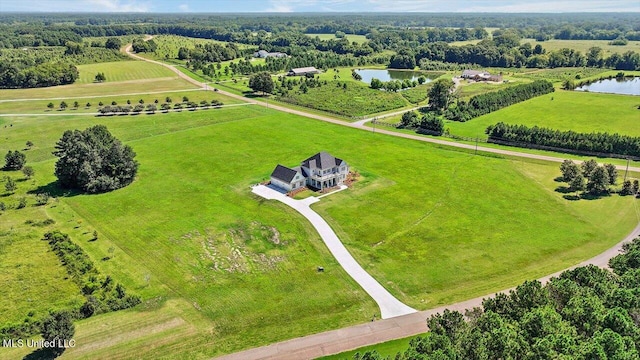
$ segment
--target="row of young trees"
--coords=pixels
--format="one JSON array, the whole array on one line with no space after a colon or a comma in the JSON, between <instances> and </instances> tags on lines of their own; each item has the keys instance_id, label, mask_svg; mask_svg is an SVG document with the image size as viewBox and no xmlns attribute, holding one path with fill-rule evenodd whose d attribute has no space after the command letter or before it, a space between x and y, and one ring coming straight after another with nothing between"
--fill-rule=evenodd
<instances>
[{"instance_id":1,"label":"row of young trees","mask_svg":"<svg viewBox=\"0 0 640 360\"><path fill-rule=\"evenodd\" d=\"M485 133L489 135L489 142L502 142L528 144L536 146L553 147L581 153L600 153L631 157L636 158L640 158L640 137L633 137L625 135L604 133L580 133L572 131L563 131L542 127L529 127L522 125L511 125L500 122L487 128Z\"/></svg>"},{"instance_id":2,"label":"row of young trees","mask_svg":"<svg viewBox=\"0 0 640 360\"><path fill-rule=\"evenodd\" d=\"M420 76L417 80L413 80L405 79L401 81L399 80L392 80L387 82L383 82L376 78L371 79L370 87L373 89L382 89L388 91L396 92L400 90L405 89L412 88L425 83L427 79L423 76Z\"/></svg>"},{"instance_id":3,"label":"row of young trees","mask_svg":"<svg viewBox=\"0 0 640 360\"><path fill-rule=\"evenodd\" d=\"M531 83L518 85L504 89L474 96L468 102L462 101L458 101L456 105L448 108L444 115L447 119L455 121L465 122L471 119L500 109L538 96L554 92L553 84L545 80L537 80Z\"/></svg>"},{"instance_id":4,"label":"row of young trees","mask_svg":"<svg viewBox=\"0 0 640 360\"><path fill-rule=\"evenodd\" d=\"M427 336L420 336L411 340L408 349L394 356L396 360L425 360L429 359L450 360L460 359L471 360L498 359L576 359L580 360L603 359L638 359L640 355L640 263L640 238L623 245L622 253L609 261L610 270L591 265L565 271L558 277L552 278L545 286L537 281L527 281L508 293L499 293L495 297L484 299L481 307L466 310L464 316L461 312L448 310L430 317L427 321L430 332ZM384 360L375 350L356 354L354 360Z\"/></svg>"}]
</instances>

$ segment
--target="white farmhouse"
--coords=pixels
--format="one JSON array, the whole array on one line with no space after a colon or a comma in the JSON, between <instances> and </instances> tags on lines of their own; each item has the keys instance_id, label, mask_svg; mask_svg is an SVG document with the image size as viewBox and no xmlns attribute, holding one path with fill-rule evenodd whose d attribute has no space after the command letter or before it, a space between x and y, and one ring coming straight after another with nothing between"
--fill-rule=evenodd
<instances>
[{"instance_id":1,"label":"white farmhouse","mask_svg":"<svg viewBox=\"0 0 640 360\"><path fill-rule=\"evenodd\" d=\"M320 152L302 162L300 166L291 168L281 165L277 165L271 175L271 184L276 187L288 192L306 186L320 190L337 186L342 185L347 178L349 171L349 166L344 160L336 158L326 152Z\"/></svg>"}]
</instances>

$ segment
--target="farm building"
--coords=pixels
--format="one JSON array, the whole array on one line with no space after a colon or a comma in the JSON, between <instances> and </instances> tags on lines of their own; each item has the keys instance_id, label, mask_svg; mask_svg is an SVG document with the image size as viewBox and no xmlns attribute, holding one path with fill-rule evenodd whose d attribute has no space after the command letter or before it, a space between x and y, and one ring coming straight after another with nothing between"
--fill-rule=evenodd
<instances>
[{"instance_id":1,"label":"farm building","mask_svg":"<svg viewBox=\"0 0 640 360\"><path fill-rule=\"evenodd\" d=\"M485 71L469 70L464 70L461 76L463 79L467 79L477 81L493 81L498 82L502 81L502 76L500 75L491 74Z\"/></svg>"},{"instance_id":2,"label":"farm building","mask_svg":"<svg viewBox=\"0 0 640 360\"><path fill-rule=\"evenodd\" d=\"M305 67L303 68L297 68L289 70L290 71L286 74L289 76L304 76L308 74L316 74L320 73L320 71L314 67Z\"/></svg>"},{"instance_id":3,"label":"farm building","mask_svg":"<svg viewBox=\"0 0 640 360\"><path fill-rule=\"evenodd\" d=\"M277 52L268 52L264 50L260 50L256 52L252 55L256 58L265 58L272 57L279 58L283 58L289 56L285 53Z\"/></svg>"},{"instance_id":4,"label":"farm building","mask_svg":"<svg viewBox=\"0 0 640 360\"><path fill-rule=\"evenodd\" d=\"M291 168L278 164L271 175L271 184L276 187L288 192L306 186L312 187L321 190L332 187L342 185L347 178L349 171L349 166L344 160L336 158L326 152L320 152L301 162L301 165Z\"/></svg>"}]
</instances>

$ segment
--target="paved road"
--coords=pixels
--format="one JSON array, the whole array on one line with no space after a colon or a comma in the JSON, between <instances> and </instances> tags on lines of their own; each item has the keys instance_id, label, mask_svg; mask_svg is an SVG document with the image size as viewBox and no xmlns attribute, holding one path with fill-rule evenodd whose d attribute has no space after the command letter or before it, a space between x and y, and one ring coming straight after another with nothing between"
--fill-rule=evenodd
<instances>
[{"instance_id":1,"label":"paved road","mask_svg":"<svg viewBox=\"0 0 640 360\"><path fill-rule=\"evenodd\" d=\"M297 338L220 357L216 360L289 360L311 359L355 349L360 347L425 333L428 329L425 321L433 314L440 313L446 309L463 312L467 309L481 306L483 299L495 296L495 293L465 301L403 316L391 318ZM625 239L600 255L585 261L568 269L591 264L604 268L608 267L608 260L618 254L623 244L640 236L640 223ZM544 284L552 277L557 276L563 271L538 279ZM500 292L506 292L511 289L507 289Z\"/></svg>"},{"instance_id":2,"label":"paved road","mask_svg":"<svg viewBox=\"0 0 640 360\"><path fill-rule=\"evenodd\" d=\"M409 314L417 312L416 310L409 307L401 302L392 295L369 274L363 269L351 255L325 220L318 214L310 208L310 205L321 200L315 197L309 197L303 200L295 200L273 189L263 185L259 185L252 188L252 192L264 198L279 201L289 206L301 214L310 221L312 225L317 231L327 247L339 263L344 269L373 299L378 305L380 309L382 318L386 319Z\"/></svg>"}]
</instances>

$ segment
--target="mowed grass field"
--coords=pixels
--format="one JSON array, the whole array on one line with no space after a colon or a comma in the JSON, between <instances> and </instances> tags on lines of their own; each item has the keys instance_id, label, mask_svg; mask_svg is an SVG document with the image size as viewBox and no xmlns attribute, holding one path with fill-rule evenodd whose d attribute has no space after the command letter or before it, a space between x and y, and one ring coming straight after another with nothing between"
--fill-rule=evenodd
<instances>
[{"instance_id":1,"label":"mowed grass field","mask_svg":"<svg viewBox=\"0 0 640 360\"><path fill-rule=\"evenodd\" d=\"M171 99L171 105L181 102L185 96L191 101L198 103L203 100L210 102L215 99L223 102L225 105L242 103L242 101L222 95L216 92L195 89L187 91L168 92L151 94L142 94L125 96L119 95L105 95L97 97L90 97L86 98L80 97L61 100L41 100L0 102L0 113L11 114L64 114L87 113L96 113L101 102L105 105L111 105L114 100L119 105L126 105L128 100L130 101L132 106L138 105L140 100L143 100L145 106L149 104L153 104L158 100L157 106L160 113L160 106L166 101L167 97ZM65 110L60 110L60 104L63 100L69 107ZM53 103L55 107L52 111L46 106L50 103ZM75 109L74 104L77 100L79 107ZM91 106L87 107L88 102Z\"/></svg>"},{"instance_id":2,"label":"mowed grass field","mask_svg":"<svg viewBox=\"0 0 640 360\"><path fill-rule=\"evenodd\" d=\"M618 133L633 136L640 136L640 97L621 95L558 90L556 92L538 97L471 120L465 123L449 121L445 121L445 128L449 128L451 133L459 136L487 138L484 132L487 126L500 122L530 126L547 127L560 130L573 130L579 132L601 132Z\"/></svg>"},{"instance_id":3,"label":"mowed grass field","mask_svg":"<svg viewBox=\"0 0 640 360\"><path fill-rule=\"evenodd\" d=\"M82 84L94 83L95 75L99 72L105 73L106 78L106 82L119 82L144 79L165 78L171 78L176 77L175 73L165 67L155 64L142 61L121 61L119 62L101 63L82 65L78 65L79 78L75 83Z\"/></svg>"},{"instance_id":4,"label":"mowed grass field","mask_svg":"<svg viewBox=\"0 0 640 360\"><path fill-rule=\"evenodd\" d=\"M614 53L621 54L628 51L640 52L640 41L629 41L627 45L623 46L609 45L609 40L561 40L553 39L539 42L534 39L522 39L520 44L529 43L534 47L539 44L547 51L553 51L565 48L573 49L579 51L583 54L586 54L591 47L599 47L603 49L605 58ZM452 46L462 46L471 44L475 45L482 40L470 40L468 41L459 41L448 43Z\"/></svg>"},{"instance_id":5,"label":"mowed grass field","mask_svg":"<svg viewBox=\"0 0 640 360\"><path fill-rule=\"evenodd\" d=\"M521 43L529 42L533 46L540 44L545 50L550 51L557 50L563 48L570 48L579 51L583 54L587 53L589 48L594 47L599 47L603 49L606 58L613 53L617 53L621 54L628 51L640 52L640 41L629 41L628 44L623 46L609 45L610 40L561 40L553 39L539 42L534 39L523 39Z\"/></svg>"},{"instance_id":6,"label":"mowed grass field","mask_svg":"<svg viewBox=\"0 0 640 360\"><path fill-rule=\"evenodd\" d=\"M78 66L80 77L74 84L42 88L22 89L0 89L0 101L5 100L23 99L27 100L57 98L126 94L176 90L194 89L196 86L179 77L176 73L160 65L148 63L141 61L121 61L109 63L101 63ZM107 80L101 83L93 83L95 76L98 72L104 72Z\"/></svg>"},{"instance_id":7,"label":"mowed grass field","mask_svg":"<svg viewBox=\"0 0 640 360\"><path fill-rule=\"evenodd\" d=\"M276 163L293 164L322 149L343 158L365 177L355 188L323 199L315 208L323 214L364 268L400 299L417 308L424 309L510 287L526 279L542 276L583 260L618 242L638 221L634 198L613 196L595 201L567 201L554 191L558 164L525 163L441 149L429 144L373 134L251 106L204 112L168 114L160 117L62 118L51 121L47 118L9 119L15 125L2 131L1 153L22 145L37 131L41 137L35 144L44 148L27 152L29 162L39 161L34 186L47 186L54 180L51 148L63 131L103 123L137 152L140 170L137 180L127 188L101 195L62 197L56 207L48 206L46 212L90 254L101 270L143 297L146 304L128 311L104 315L78 323L77 338L86 339L83 347L67 351L64 356L79 358L110 354L112 358L208 357L369 320L378 310L370 298L342 271L308 223L290 208L252 196L249 186L267 178ZM88 242L94 229L101 235L98 241ZM316 266L324 266L325 273L317 273ZM112 253L110 261L98 260Z\"/></svg>"}]
</instances>

